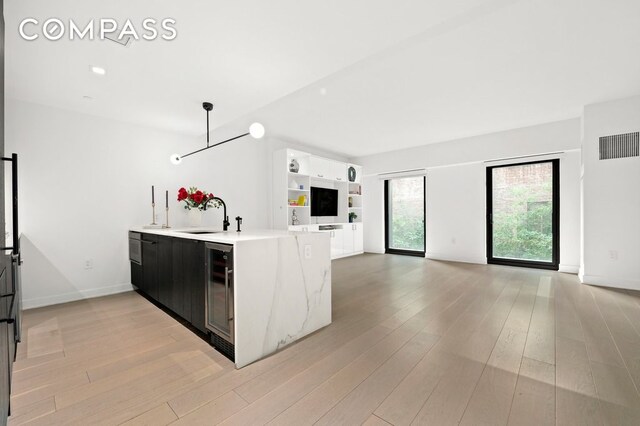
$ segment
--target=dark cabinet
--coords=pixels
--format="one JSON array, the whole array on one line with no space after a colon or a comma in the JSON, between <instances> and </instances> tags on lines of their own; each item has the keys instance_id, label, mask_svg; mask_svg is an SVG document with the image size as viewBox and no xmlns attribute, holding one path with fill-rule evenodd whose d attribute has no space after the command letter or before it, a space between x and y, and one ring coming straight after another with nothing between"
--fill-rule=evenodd
<instances>
[{"instance_id":1,"label":"dark cabinet","mask_svg":"<svg viewBox=\"0 0 640 426\"><path fill-rule=\"evenodd\" d=\"M207 333L206 325L205 300L206 295L205 278L205 250L204 243L200 241L188 240L183 240L183 274L184 286L190 294L190 321L193 326L204 333Z\"/></svg>"},{"instance_id":2,"label":"dark cabinet","mask_svg":"<svg viewBox=\"0 0 640 426\"><path fill-rule=\"evenodd\" d=\"M11 381L10 377L11 365L13 361L12 350L13 343L12 334L13 334L12 325L7 320L10 315L9 309L11 297L2 297L0 300L0 424L6 424L6 420L9 413L10 387ZM2 271L0 275L0 295L6 295L11 291L7 287L7 275L8 271L4 265L0 265Z\"/></svg>"},{"instance_id":3,"label":"dark cabinet","mask_svg":"<svg viewBox=\"0 0 640 426\"><path fill-rule=\"evenodd\" d=\"M9 339L11 326L6 322L0 322L0 425L4 425L9 413L10 387L10 370L12 361L9 349L10 343Z\"/></svg>"},{"instance_id":4,"label":"dark cabinet","mask_svg":"<svg viewBox=\"0 0 640 426\"><path fill-rule=\"evenodd\" d=\"M158 236L147 234L142 234L142 255L143 277L141 290L154 300L158 301Z\"/></svg>"},{"instance_id":5,"label":"dark cabinet","mask_svg":"<svg viewBox=\"0 0 640 426\"><path fill-rule=\"evenodd\" d=\"M130 262L131 270L131 284L138 288L142 288L143 286L143 267L140 265L133 262Z\"/></svg>"},{"instance_id":6,"label":"dark cabinet","mask_svg":"<svg viewBox=\"0 0 640 426\"><path fill-rule=\"evenodd\" d=\"M158 244L158 273L159 297L158 301L163 305L185 319L191 322L191 287L189 284L190 274L185 274L185 268L183 260L184 247L186 244L197 245L197 242L177 238L159 237Z\"/></svg>"},{"instance_id":7,"label":"dark cabinet","mask_svg":"<svg viewBox=\"0 0 640 426\"><path fill-rule=\"evenodd\" d=\"M205 299L206 292L205 273L205 249L204 242L200 241L147 234L142 234L142 266L131 262L131 280L134 285L152 299L182 317L203 333L207 332L206 326Z\"/></svg>"},{"instance_id":8,"label":"dark cabinet","mask_svg":"<svg viewBox=\"0 0 640 426\"><path fill-rule=\"evenodd\" d=\"M158 237L157 251L158 261L157 265L158 275L158 296L157 300L163 305L176 312L176 307L173 303L173 286L174 288L172 269L173 269L172 254L173 250L172 245L172 238L166 237Z\"/></svg>"},{"instance_id":9,"label":"dark cabinet","mask_svg":"<svg viewBox=\"0 0 640 426\"><path fill-rule=\"evenodd\" d=\"M12 323L7 324L7 335L9 354L8 353L9 365L9 394L11 390L12 377L13 373L13 362L15 361L16 357L17 344L16 339L16 329L17 325L14 315Z\"/></svg>"},{"instance_id":10,"label":"dark cabinet","mask_svg":"<svg viewBox=\"0 0 640 426\"><path fill-rule=\"evenodd\" d=\"M16 302L19 295L15 286L14 276L12 273L11 256L2 256L0 260L0 299L0 425L6 424L6 419L10 412L10 401L12 370L12 365L14 361L17 339L17 309L19 309L18 303Z\"/></svg>"},{"instance_id":11,"label":"dark cabinet","mask_svg":"<svg viewBox=\"0 0 640 426\"><path fill-rule=\"evenodd\" d=\"M170 301L172 310L186 320L190 321L190 292L189 295L189 303L185 304L186 297L184 294L186 291L186 287L184 284L184 277L182 261L183 251L183 241L177 238L173 238L171 243L172 251L171 264L172 262L172 277L171 296Z\"/></svg>"}]
</instances>

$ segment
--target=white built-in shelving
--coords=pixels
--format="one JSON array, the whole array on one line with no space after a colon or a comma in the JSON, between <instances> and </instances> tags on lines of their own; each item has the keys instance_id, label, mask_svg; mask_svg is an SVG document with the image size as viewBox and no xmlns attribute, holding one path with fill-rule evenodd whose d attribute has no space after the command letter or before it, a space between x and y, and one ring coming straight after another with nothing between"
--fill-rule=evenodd
<instances>
[{"instance_id":1,"label":"white built-in shelving","mask_svg":"<svg viewBox=\"0 0 640 426\"><path fill-rule=\"evenodd\" d=\"M332 257L334 258L363 253L363 203L361 178L362 174L362 166L342 162L291 149L285 149L274 152L273 165L273 227L277 229L285 229L308 232L327 232L331 233ZM338 215L334 217L311 217L311 186L338 190ZM290 165L292 160L296 161L298 169L296 173ZM355 169L355 176L349 176L349 167ZM297 222L294 226L294 214Z\"/></svg>"}]
</instances>

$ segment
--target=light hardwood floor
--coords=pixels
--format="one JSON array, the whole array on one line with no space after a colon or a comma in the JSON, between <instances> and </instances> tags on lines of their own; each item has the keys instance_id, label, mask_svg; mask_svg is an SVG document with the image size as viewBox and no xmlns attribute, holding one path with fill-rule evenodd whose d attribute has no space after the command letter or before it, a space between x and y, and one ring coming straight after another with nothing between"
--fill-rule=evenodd
<instances>
[{"instance_id":1,"label":"light hardwood floor","mask_svg":"<svg viewBox=\"0 0 640 426\"><path fill-rule=\"evenodd\" d=\"M24 337L14 371L11 424L124 424L131 425L198 424L357 425L451 424L524 425L640 424L640 294L580 285L574 275L506 267L440 262L402 256L368 255L333 261L333 324L269 357L240 370L181 325L135 292L27 311L24 320Z\"/></svg>"}]
</instances>

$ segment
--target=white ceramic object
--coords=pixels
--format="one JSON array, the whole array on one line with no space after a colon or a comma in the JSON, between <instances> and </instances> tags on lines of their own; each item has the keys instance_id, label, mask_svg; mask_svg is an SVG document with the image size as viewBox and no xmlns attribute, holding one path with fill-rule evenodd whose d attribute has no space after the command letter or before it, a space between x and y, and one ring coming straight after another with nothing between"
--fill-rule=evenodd
<instances>
[{"instance_id":1,"label":"white ceramic object","mask_svg":"<svg viewBox=\"0 0 640 426\"><path fill-rule=\"evenodd\" d=\"M202 211L196 208L191 208L193 209L188 210L188 216L189 226L193 227L197 227L201 226L202 220Z\"/></svg>"}]
</instances>

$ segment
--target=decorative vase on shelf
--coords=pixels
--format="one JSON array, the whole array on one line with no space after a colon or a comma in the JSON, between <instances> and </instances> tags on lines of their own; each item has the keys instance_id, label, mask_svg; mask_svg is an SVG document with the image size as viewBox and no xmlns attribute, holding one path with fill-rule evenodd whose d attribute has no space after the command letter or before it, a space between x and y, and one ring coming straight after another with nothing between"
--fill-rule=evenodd
<instances>
[{"instance_id":1,"label":"decorative vase on shelf","mask_svg":"<svg viewBox=\"0 0 640 426\"><path fill-rule=\"evenodd\" d=\"M202 211L196 208L193 208L188 210L188 216L189 226L193 227L197 227L201 226L202 220Z\"/></svg>"},{"instance_id":2,"label":"decorative vase on shelf","mask_svg":"<svg viewBox=\"0 0 640 426\"><path fill-rule=\"evenodd\" d=\"M349 182L355 182L356 178L356 169L352 166L351 165L348 169L348 178Z\"/></svg>"},{"instance_id":3,"label":"decorative vase on shelf","mask_svg":"<svg viewBox=\"0 0 640 426\"><path fill-rule=\"evenodd\" d=\"M289 171L293 173L298 173L300 167L298 161L295 159L291 159L289 165Z\"/></svg>"}]
</instances>

